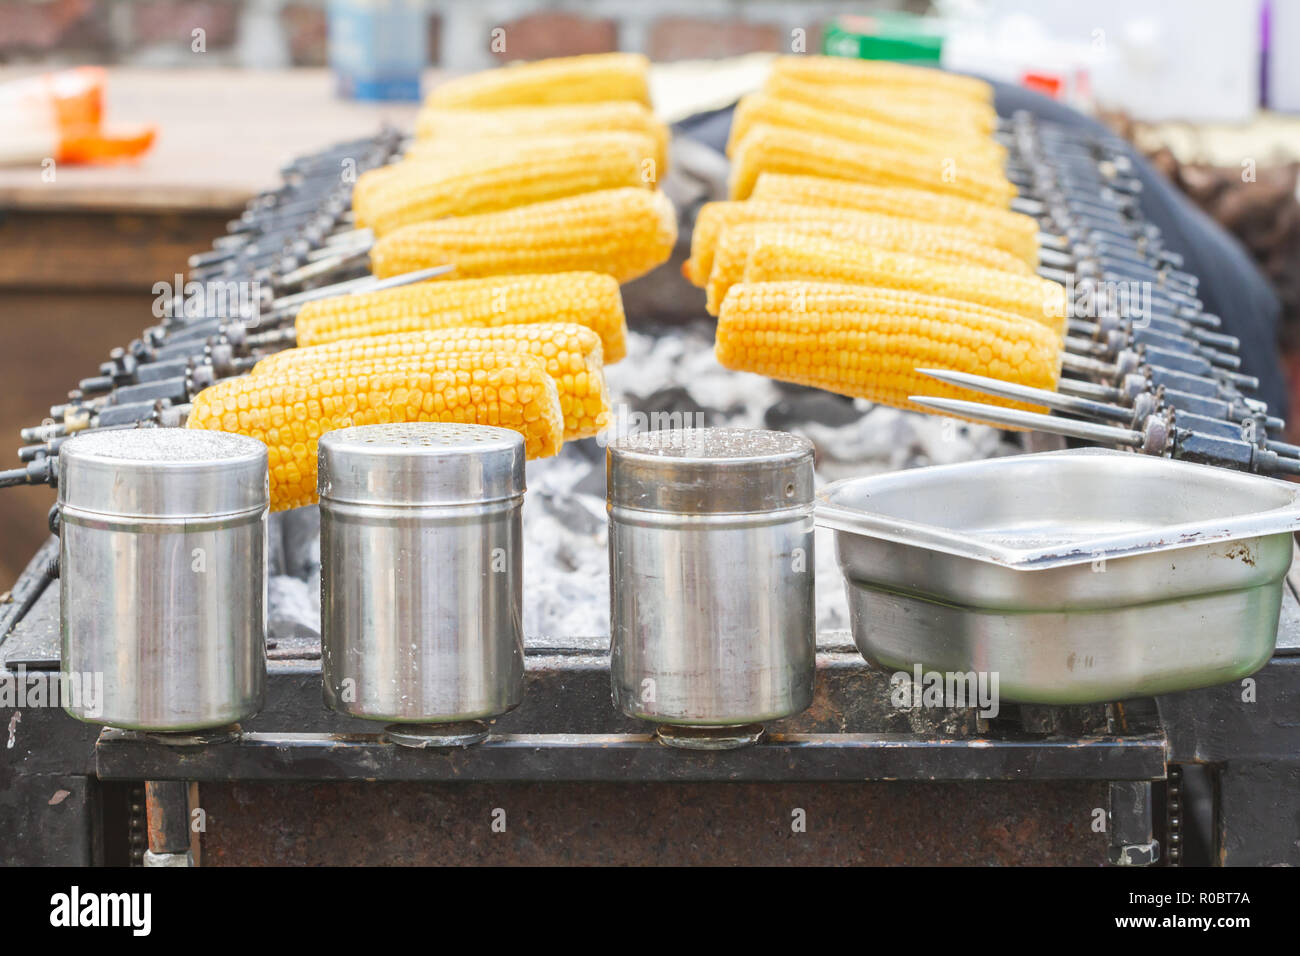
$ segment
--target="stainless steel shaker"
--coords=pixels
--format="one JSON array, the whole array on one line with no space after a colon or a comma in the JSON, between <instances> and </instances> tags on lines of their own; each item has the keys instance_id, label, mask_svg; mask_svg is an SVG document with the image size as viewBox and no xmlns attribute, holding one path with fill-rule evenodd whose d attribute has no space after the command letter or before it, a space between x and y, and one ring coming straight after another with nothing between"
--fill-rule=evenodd
<instances>
[{"instance_id":1,"label":"stainless steel shaker","mask_svg":"<svg viewBox=\"0 0 1300 956\"><path fill-rule=\"evenodd\" d=\"M522 577L521 509L525 488L523 439L517 432L495 427L437 423L406 423L356 427L326 433L319 441L323 679L326 705L347 714L404 725L390 729L389 739L416 747L472 744L487 734L481 720L503 714L519 704L523 690Z\"/></svg>"},{"instance_id":2,"label":"stainless steel shaker","mask_svg":"<svg viewBox=\"0 0 1300 956\"><path fill-rule=\"evenodd\" d=\"M163 428L90 433L69 439L60 452L59 506L62 673L71 698L63 701L69 713L82 720L147 731L178 732L216 728L248 718L260 708L265 687L266 527L269 500L266 446L252 438L217 432Z\"/></svg>"},{"instance_id":3,"label":"stainless steel shaker","mask_svg":"<svg viewBox=\"0 0 1300 956\"><path fill-rule=\"evenodd\" d=\"M739 746L757 739L762 723L801 712L811 703L815 668L813 450L808 440L781 432L720 428L652 431L617 440L607 451L607 493L611 586L611 677L614 704L626 714L660 723L659 738L670 745L700 748Z\"/></svg>"}]
</instances>

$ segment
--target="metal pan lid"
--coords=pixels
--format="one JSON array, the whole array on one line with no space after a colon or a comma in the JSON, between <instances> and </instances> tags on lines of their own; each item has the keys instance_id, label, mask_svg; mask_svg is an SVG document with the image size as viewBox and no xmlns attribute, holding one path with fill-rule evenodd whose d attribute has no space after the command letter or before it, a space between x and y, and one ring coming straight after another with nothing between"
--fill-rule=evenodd
<instances>
[{"instance_id":1,"label":"metal pan lid","mask_svg":"<svg viewBox=\"0 0 1300 956\"><path fill-rule=\"evenodd\" d=\"M649 431L618 439L607 450L607 505L668 513L706 513L720 514L759 513L810 505L814 494L813 444L805 438L784 432L735 428L706 428Z\"/></svg>"},{"instance_id":2,"label":"metal pan lid","mask_svg":"<svg viewBox=\"0 0 1300 956\"><path fill-rule=\"evenodd\" d=\"M269 505L268 452L264 443L246 436L214 431L173 428L144 428L87 433L69 439L59 451L59 500L62 507L108 516L129 517L206 517L237 514L264 509Z\"/></svg>"},{"instance_id":3,"label":"metal pan lid","mask_svg":"<svg viewBox=\"0 0 1300 956\"><path fill-rule=\"evenodd\" d=\"M452 423L395 423L354 427L328 432L319 439L319 492L322 499L330 502L394 506L447 505L490 502L517 497L525 492L524 441L519 432L499 427Z\"/></svg>"}]
</instances>

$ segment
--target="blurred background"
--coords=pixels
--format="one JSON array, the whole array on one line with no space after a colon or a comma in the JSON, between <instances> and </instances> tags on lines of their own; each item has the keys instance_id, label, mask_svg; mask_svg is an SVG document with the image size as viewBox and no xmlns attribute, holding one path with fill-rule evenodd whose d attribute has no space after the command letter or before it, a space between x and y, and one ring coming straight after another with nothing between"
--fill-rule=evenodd
<instances>
[{"instance_id":1,"label":"blurred background","mask_svg":"<svg viewBox=\"0 0 1300 956\"><path fill-rule=\"evenodd\" d=\"M822 52L933 63L1020 84L1102 117L1137 143L1197 204L1237 236L1273 283L1284 306L1278 344L1293 382L1300 381L1300 208L1296 198L1300 151L1300 0L959 0L920 2L849 0L550 0L0 0L0 350L5 366L0 398L0 456L19 445L18 428L41 421L75 383L153 320L154 286L184 272L187 256L208 245L253 194L272 185L282 162L328 143L372 133L380 123L409 124L420 94L443 74L477 70L500 62L624 49L644 52L657 63L655 104L672 119L734 99L765 54ZM14 488L0 495L0 593L7 589L46 534L49 488ZM46 119L54 78L94 90L95 136L74 139ZM86 65L105 69L64 75L57 72Z\"/></svg>"}]
</instances>

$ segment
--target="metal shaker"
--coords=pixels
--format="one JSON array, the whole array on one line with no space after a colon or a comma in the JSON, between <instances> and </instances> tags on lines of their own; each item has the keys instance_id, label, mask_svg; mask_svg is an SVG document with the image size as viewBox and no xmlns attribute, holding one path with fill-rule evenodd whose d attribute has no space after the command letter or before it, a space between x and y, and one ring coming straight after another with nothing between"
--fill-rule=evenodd
<instances>
[{"instance_id":1,"label":"metal shaker","mask_svg":"<svg viewBox=\"0 0 1300 956\"><path fill-rule=\"evenodd\" d=\"M628 715L658 722L661 741L676 746L718 749L756 741L764 722L799 713L811 704L815 669L813 450L807 439L781 432L720 428L651 431L618 440L607 449L607 496L611 585L611 679L614 704Z\"/></svg>"},{"instance_id":2,"label":"metal shaker","mask_svg":"<svg viewBox=\"0 0 1300 956\"><path fill-rule=\"evenodd\" d=\"M266 528L269 499L266 446L250 437L208 431L158 428L91 433L71 438L60 451L59 509L62 670L70 698L63 702L72 717L113 726L157 732L179 732L223 727L255 714L262 704L265 682L266 588Z\"/></svg>"},{"instance_id":3,"label":"metal shaker","mask_svg":"<svg viewBox=\"0 0 1300 956\"><path fill-rule=\"evenodd\" d=\"M522 573L521 508L525 489L523 437L509 429L445 423L411 423L355 427L326 433L319 441L323 679L326 705L346 714L404 725L388 729L390 740L414 746L464 745L486 737L485 719L506 713L521 701L523 689Z\"/></svg>"}]
</instances>

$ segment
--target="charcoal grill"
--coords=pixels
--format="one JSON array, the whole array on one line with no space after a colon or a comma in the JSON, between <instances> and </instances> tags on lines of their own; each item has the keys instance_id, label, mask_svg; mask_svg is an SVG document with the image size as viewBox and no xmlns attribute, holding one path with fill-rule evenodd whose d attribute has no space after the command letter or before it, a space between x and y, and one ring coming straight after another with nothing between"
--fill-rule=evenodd
<instances>
[{"instance_id":1,"label":"charcoal grill","mask_svg":"<svg viewBox=\"0 0 1300 956\"><path fill-rule=\"evenodd\" d=\"M1300 844L1277 837L1294 825L1297 795L1286 781L1300 771L1292 714L1300 703L1300 602L1290 581L1284 593L1278 651L1247 686L1235 683L1175 695L1088 706L1007 705L995 716L973 707L900 707L900 677L869 668L843 630L818 634L815 694L809 710L771 725L761 742L731 751L669 749L610 705L607 636L528 634L523 704L494 722L487 740L461 752L398 747L365 721L321 707L319 634L285 627L272 637L265 708L236 733L169 743L139 733L82 726L55 708L0 703L9 741L0 781L14 811L0 817L6 863L171 863L210 859L287 861L442 861L459 846L463 858L525 861L637 859L655 861L815 859L820 861L1180 863L1187 815L1186 768L1210 768L1216 791L1216 844L1223 863L1300 863ZM1279 440L1283 424L1250 394L1255 381L1241 372L1235 341L1197 299L1198 280L1141 214L1140 187L1124 144L1018 114L1001 124L1021 207L1043 223L1043 274L1066 282L1089 313L1072 319L1066 377L1051 407L1074 418L1044 417L1041 428L1238 469L1277 474L1300 472L1300 449ZM51 411L54 422L23 431L22 467L0 475L0 485L56 481L60 447L69 436L88 430L179 426L195 391L216 379L247 371L258 356L293 342L287 323L296 305L319 294L375 288L365 271L365 236L353 229L336 168L347 157L364 170L397 156L402 139L387 129L371 139L339 145L286 166L283 185L256 197L227 233L190 261L195 281L259 283L256 305L215 316L169 315L122 349ZM0 677L34 688L58 669L57 542L52 540L33 559L0 612ZM452 836L497 802L528 815L566 821L573 831L541 850L546 825L537 823L529 847L503 842L488 851ZM390 820L384 833L359 827L355 835L304 810L313 804L345 807L350 822L388 805L398 791L414 806L442 805L445 825L431 835L424 820ZM286 576L311 577L298 552L314 530L307 518L289 516L272 523L283 544L272 560ZM674 833L617 826L639 794L648 814L656 799L673 807ZM788 846L790 807L824 809L825 826L799 850ZM200 840L178 823L196 803L217 823ZM1166 423L1168 441L1138 443L1131 436L1155 420ZM1143 309L1133 313L1115 292L1139 288Z\"/></svg>"}]
</instances>

